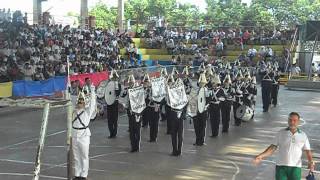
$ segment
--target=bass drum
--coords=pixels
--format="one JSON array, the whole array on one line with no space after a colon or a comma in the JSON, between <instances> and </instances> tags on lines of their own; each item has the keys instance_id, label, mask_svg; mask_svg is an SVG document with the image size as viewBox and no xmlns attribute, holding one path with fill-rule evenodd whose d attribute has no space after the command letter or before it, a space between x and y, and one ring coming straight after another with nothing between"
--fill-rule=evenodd
<instances>
[{"instance_id":1,"label":"bass drum","mask_svg":"<svg viewBox=\"0 0 320 180\"><path fill-rule=\"evenodd\" d=\"M99 99L102 99L105 95L105 90L107 85L107 81L101 81L97 89L96 94Z\"/></svg>"},{"instance_id":2,"label":"bass drum","mask_svg":"<svg viewBox=\"0 0 320 180\"><path fill-rule=\"evenodd\" d=\"M200 88L198 96L198 102L197 106L198 104L198 109L199 113L203 113L206 109L205 110L206 106L206 101L205 90L204 88Z\"/></svg>"},{"instance_id":3,"label":"bass drum","mask_svg":"<svg viewBox=\"0 0 320 180\"><path fill-rule=\"evenodd\" d=\"M116 98L115 89L116 91L116 86L117 82L115 81L109 81L106 86L105 91L105 100L107 104L107 105L111 105L115 102Z\"/></svg>"},{"instance_id":4,"label":"bass drum","mask_svg":"<svg viewBox=\"0 0 320 180\"><path fill-rule=\"evenodd\" d=\"M253 111L250 107L243 105L239 107L236 112L236 117L242 120L242 121L246 121L246 122L251 120L253 116Z\"/></svg>"}]
</instances>

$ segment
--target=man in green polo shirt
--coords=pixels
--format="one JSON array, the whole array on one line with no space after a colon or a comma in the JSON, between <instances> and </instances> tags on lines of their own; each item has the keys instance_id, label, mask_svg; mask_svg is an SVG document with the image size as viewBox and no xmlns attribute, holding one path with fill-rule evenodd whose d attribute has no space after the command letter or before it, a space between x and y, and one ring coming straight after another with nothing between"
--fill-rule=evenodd
<instances>
[{"instance_id":1,"label":"man in green polo shirt","mask_svg":"<svg viewBox=\"0 0 320 180\"><path fill-rule=\"evenodd\" d=\"M295 112L290 112L288 120L288 127L279 131L276 136L273 143L262 153L255 157L254 164L258 164L265 158L272 155L278 148L278 152L277 156L276 165L276 171L275 180L301 180L301 167L302 163L301 160L302 152L305 151L308 161L308 167L310 171L314 171L314 167L315 165L312 159L312 154L309 141L307 135L302 131L298 127L300 119L300 115Z\"/></svg>"}]
</instances>

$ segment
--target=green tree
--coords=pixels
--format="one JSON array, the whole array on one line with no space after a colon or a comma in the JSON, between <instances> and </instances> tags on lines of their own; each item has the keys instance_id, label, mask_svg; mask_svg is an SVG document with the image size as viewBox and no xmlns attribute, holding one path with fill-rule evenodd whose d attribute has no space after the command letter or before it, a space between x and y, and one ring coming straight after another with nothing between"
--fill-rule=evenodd
<instances>
[{"instance_id":1,"label":"green tree","mask_svg":"<svg viewBox=\"0 0 320 180\"><path fill-rule=\"evenodd\" d=\"M96 17L96 26L100 28L115 28L117 23L117 9L108 7L108 6L100 1L90 10L89 14Z\"/></svg>"},{"instance_id":2,"label":"green tree","mask_svg":"<svg viewBox=\"0 0 320 180\"><path fill-rule=\"evenodd\" d=\"M148 0L148 10L151 16L156 17L167 17L171 11L172 12L175 9L177 8L177 4L176 0Z\"/></svg>"},{"instance_id":3,"label":"green tree","mask_svg":"<svg viewBox=\"0 0 320 180\"><path fill-rule=\"evenodd\" d=\"M149 13L148 8L149 3L148 0L127 0L125 4L125 19L131 19L135 25L135 31L137 31L140 24L145 23L150 15L150 11Z\"/></svg>"}]
</instances>

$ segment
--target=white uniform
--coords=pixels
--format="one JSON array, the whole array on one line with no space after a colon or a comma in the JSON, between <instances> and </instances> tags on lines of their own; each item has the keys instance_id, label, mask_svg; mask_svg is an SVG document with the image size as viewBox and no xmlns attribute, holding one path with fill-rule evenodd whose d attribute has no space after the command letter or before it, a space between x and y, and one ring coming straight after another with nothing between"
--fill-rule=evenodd
<instances>
[{"instance_id":1,"label":"white uniform","mask_svg":"<svg viewBox=\"0 0 320 180\"><path fill-rule=\"evenodd\" d=\"M74 157L75 175L77 177L86 177L88 176L89 164L89 151L90 139L91 133L89 128L88 127L90 122L90 118L95 109L96 99L95 91L93 90L92 90L90 99L89 106L87 106L83 109L76 109L74 113L74 119L72 123L72 128L73 126L72 133L73 153Z\"/></svg>"}]
</instances>

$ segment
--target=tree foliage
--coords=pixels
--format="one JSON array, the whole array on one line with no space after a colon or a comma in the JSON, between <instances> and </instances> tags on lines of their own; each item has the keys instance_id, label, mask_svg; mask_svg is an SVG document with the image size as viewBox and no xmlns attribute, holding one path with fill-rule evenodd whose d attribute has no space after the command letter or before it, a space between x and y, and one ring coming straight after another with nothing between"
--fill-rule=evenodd
<instances>
[{"instance_id":1,"label":"tree foliage","mask_svg":"<svg viewBox=\"0 0 320 180\"><path fill-rule=\"evenodd\" d=\"M117 9L108 7L108 6L100 1L90 10L89 14L96 17L96 26L102 28L115 28L117 24Z\"/></svg>"},{"instance_id":2,"label":"tree foliage","mask_svg":"<svg viewBox=\"0 0 320 180\"><path fill-rule=\"evenodd\" d=\"M131 19L136 26L137 29L139 25L144 25L153 17L164 17L171 26L186 26L192 28L199 27L199 25L204 25L216 27L227 26L238 27L247 26L267 28L271 28L283 26L287 26L291 27L297 24L302 24L308 20L320 20L320 0L252 0L250 5L242 3L241 0L206 0L208 6L206 12L201 12L196 6L188 4L178 4L176 0L127 0L125 4L125 20ZM116 17L117 13L116 9L111 9L100 1L90 12L90 14L96 16L98 27L116 27Z\"/></svg>"}]
</instances>

